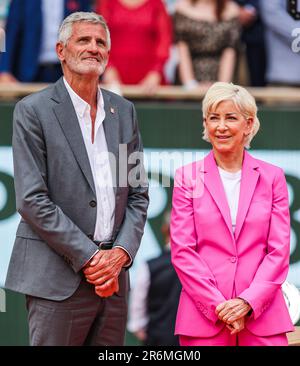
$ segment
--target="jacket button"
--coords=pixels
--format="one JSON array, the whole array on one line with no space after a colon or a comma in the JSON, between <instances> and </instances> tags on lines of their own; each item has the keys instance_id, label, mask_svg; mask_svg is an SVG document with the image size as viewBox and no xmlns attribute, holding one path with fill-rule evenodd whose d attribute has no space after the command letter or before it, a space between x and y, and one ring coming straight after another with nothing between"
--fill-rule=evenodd
<instances>
[{"instance_id":1,"label":"jacket button","mask_svg":"<svg viewBox=\"0 0 300 366\"><path fill-rule=\"evenodd\" d=\"M230 260L232 263L235 263L237 259L236 257L231 257Z\"/></svg>"},{"instance_id":2,"label":"jacket button","mask_svg":"<svg viewBox=\"0 0 300 366\"><path fill-rule=\"evenodd\" d=\"M89 205L92 207L96 207L97 204L96 201L92 200L93 201L90 201Z\"/></svg>"}]
</instances>

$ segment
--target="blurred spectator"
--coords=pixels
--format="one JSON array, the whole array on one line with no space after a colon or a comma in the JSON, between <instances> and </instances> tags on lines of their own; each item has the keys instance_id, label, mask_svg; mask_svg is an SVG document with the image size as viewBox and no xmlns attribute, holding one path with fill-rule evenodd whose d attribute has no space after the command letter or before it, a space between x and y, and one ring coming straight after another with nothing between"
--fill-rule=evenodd
<instances>
[{"instance_id":1,"label":"blurred spectator","mask_svg":"<svg viewBox=\"0 0 300 366\"><path fill-rule=\"evenodd\" d=\"M55 82L62 74L60 64L57 58L55 48L58 29L64 17L75 11L86 11L90 9L89 0L12 0L9 10L6 27L6 52L1 54L0 65L0 82Z\"/></svg>"},{"instance_id":2,"label":"blurred spectator","mask_svg":"<svg viewBox=\"0 0 300 366\"><path fill-rule=\"evenodd\" d=\"M209 86L212 82L219 81L223 81L230 82L233 77L236 60L236 49L239 44L240 34L240 27L238 19L239 11L238 5L232 1L220 0L179 0L176 7L176 11L174 15L175 36L178 47L179 59L179 79L186 89L190 89L195 88L199 85Z\"/></svg>"},{"instance_id":3,"label":"blurred spectator","mask_svg":"<svg viewBox=\"0 0 300 366\"><path fill-rule=\"evenodd\" d=\"M264 36L264 27L260 15L259 0L234 0L240 5L239 16L240 23L243 27L242 39L246 47L246 53L247 63L250 79L251 86L257 87L261 86L265 86L266 58L266 54Z\"/></svg>"},{"instance_id":4,"label":"blurred spectator","mask_svg":"<svg viewBox=\"0 0 300 366\"><path fill-rule=\"evenodd\" d=\"M176 73L178 62L178 56L177 49L175 44L172 44L170 50L170 54L168 59L164 67L164 75L166 79L167 84L174 84L176 80ZM166 6L167 11L171 17L172 17L175 11L175 7L177 0L164 0L164 2Z\"/></svg>"},{"instance_id":5,"label":"blurred spectator","mask_svg":"<svg viewBox=\"0 0 300 366\"><path fill-rule=\"evenodd\" d=\"M169 226L170 222L170 211L164 215L164 221L161 229L165 240L163 251L161 255L146 262L139 268L135 285L131 293L129 308L129 315L128 330L132 332L144 345L151 346L175 346L179 345L178 338L174 333L176 316L179 298L181 290L181 286L176 273L171 263Z\"/></svg>"},{"instance_id":6,"label":"blurred spectator","mask_svg":"<svg viewBox=\"0 0 300 366\"><path fill-rule=\"evenodd\" d=\"M173 14L175 11L175 5L177 0L164 0L164 1L166 5L167 10L169 14Z\"/></svg>"},{"instance_id":7,"label":"blurred spectator","mask_svg":"<svg viewBox=\"0 0 300 366\"><path fill-rule=\"evenodd\" d=\"M4 27L5 25L7 15L10 2L10 0L1 0L0 3L0 27Z\"/></svg>"},{"instance_id":8,"label":"blurred spectator","mask_svg":"<svg viewBox=\"0 0 300 366\"><path fill-rule=\"evenodd\" d=\"M267 70L266 75L267 83L273 85L300 86L300 52L294 52L291 45L296 38L292 34L293 30L300 27L300 22L293 19L287 11L287 0L260 0L261 14L265 27L267 58Z\"/></svg>"},{"instance_id":9,"label":"blurred spectator","mask_svg":"<svg viewBox=\"0 0 300 366\"><path fill-rule=\"evenodd\" d=\"M146 93L152 93L156 91L157 86L164 83L163 67L168 58L172 35L171 26L171 21L162 0L100 0L96 1L96 11L104 16L109 25L113 47L110 54L109 64L104 75L104 82L111 85L130 84L138 84L143 86Z\"/></svg>"},{"instance_id":10,"label":"blurred spectator","mask_svg":"<svg viewBox=\"0 0 300 366\"><path fill-rule=\"evenodd\" d=\"M5 30L4 32L3 28L0 27L0 52L5 52Z\"/></svg>"}]
</instances>

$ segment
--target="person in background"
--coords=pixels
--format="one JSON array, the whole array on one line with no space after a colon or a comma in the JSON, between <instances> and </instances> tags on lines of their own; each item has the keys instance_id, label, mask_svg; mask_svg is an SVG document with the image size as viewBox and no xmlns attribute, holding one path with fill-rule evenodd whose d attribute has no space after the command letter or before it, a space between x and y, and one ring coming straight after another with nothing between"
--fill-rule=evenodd
<instances>
[{"instance_id":1,"label":"person in background","mask_svg":"<svg viewBox=\"0 0 300 366\"><path fill-rule=\"evenodd\" d=\"M98 0L96 3L96 11L104 16L107 21L111 31L111 35L114 48L112 49L108 66L104 75L104 82L109 85L134 84L142 86L145 93L154 93L158 86L165 83L164 73L163 72L164 66L169 56L169 52L172 41L171 21L164 4L161 0Z\"/></svg>"},{"instance_id":2,"label":"person in background","mask_svg":"<svg viewBox=\"0 0 300 366\"><path fill-rule=\"evenodd\" d=\"M296 29L300 27L300 21L293 18L287 11L287 0L260 0L261 15L265 28L267 59L266 81L268 85L281 86L293 86L300 87L300 53L298 48L299 42L297 39L298 32L294 33ZM293 43L296 43L296 49L293 49Z\"/></svg>"},{"instance_id":3,"label":"person in background","mask_svg":"<svg viewBox=\"0 0 300 366\"><path fill-rule=\"evenodd\" d=\"M167 10L169 14L173 14L175 10L175 5L177 0L164 0L164 2L166 6Z\"/></svg>"},{"instance_id":4,"label":"person in background","mask_svg":"<svg viewBox=\"0 0 300 366\"><path fill-rule=\"evenodd\" d=\"M290 223L288 193L284 173L281 168L254 158L246 151L259 128L256 102L246 89L231 83L216 82L208 90L203 101L203 138L212 144L212 150L204 159L178 169L175 176L171 222L171 247L172 261L183 288L180 299L176 324L176 332L180 337L180 344L184 346L287 346L287 333L294 329L284 298L281 287L286 278L289 267L290 241Z\"/></svg>"},{"instance_id":5,"label":"person in background","mask_svg":"<svg viewBox=\"0 0 300 366\"><path fill-rule=\"evenodd\" d=\"M10 2L12 0L1 0L0 5L0 28L5 26L7 16Z\"/></svg>"},{"instance_id":6,"label":"person in background","mask_svg":"<svg viewBox=\"0 0 300 366\"><path fill-rule=\"evenodd\" d=\"M9 10L6 27L6 51L0 55L0 82L55 82L62 76L62 72L60 64L57 59L55 48L59 26L64 18L73 12L90 10L90 0L12 0Z\"/></svg>"},{"instance_id":7,"label":"person in background","mask_svg":"<svg viewBox=\"0 0 300 366\"><path fill-rule=\"evenodd\" d=\"M187 89L193 89L199 86L207 86L216 81L232 81L234 74L236 59L236 48L238 47L240 38L240 27L238 19L239 11L238 5L231 1L221 0L179 0L176 6L176 10L173 18L174 20L175 39L178 48L179 62L178 70L180 83Z\"/></svg>"},{"instance_id":8,"label":"person in background","mask_svg":"<svg viewBox=\"0 0 300 366\"><path fill-rule=\"evenodd\" d=\"M149 260L145 263L141 265L138 271L135 285L131 292L129 307L129 319L127 327L145 346L175 346L179 345L179 337L174 335L174 331L179 298L181 290L181 286L176 273L171 263L170 242L170 212L168 211L164 214L163 223L161 229L164 239L164 246L161 254L157 257Z\"/></svg>"},{"instance_id":9,"label":"person in background","mask_svg":"<svg viewBox=\"0 0 300 366\"><path fill-rule=\"evenodd\" d=\"M243 27L242 40L246 47L246 56L251 86L256 87L261 87L266 85L265 79L266 65L266 55L264 33L264 29L260 14L260 0L234 0L240 6L239 13L239 18L240 22Z\"/></svg>"}]
</instances>

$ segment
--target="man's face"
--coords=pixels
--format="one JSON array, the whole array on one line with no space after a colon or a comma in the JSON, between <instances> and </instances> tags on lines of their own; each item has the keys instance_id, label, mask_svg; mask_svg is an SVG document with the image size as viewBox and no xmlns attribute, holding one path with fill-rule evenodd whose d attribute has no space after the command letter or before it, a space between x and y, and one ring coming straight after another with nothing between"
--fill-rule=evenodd
<instances>
[{"instance_id":1,"label":"man's face","mask_svg":"<svg viewBox=\"0 0 300 366\"><path fill-rule=\"evenodd\" d=\"M104 71L107 64L109 53L107 42L106 31L101 25L87 22L78 22L73 24L72 34L66 45L59 43L57 46L57 50L58 56L64 67L65 68L72 73L83 75L100 76Z\"/></svg>"}]
</instances>

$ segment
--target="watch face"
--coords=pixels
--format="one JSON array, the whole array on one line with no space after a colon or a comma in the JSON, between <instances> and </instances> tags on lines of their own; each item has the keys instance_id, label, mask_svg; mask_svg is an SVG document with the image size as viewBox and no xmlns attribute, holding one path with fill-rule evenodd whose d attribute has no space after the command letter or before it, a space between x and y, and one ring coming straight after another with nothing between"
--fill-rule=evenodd
<instances>
[{"instance_id":1,"label":"watch face","mask_svg":"<svg viewBox=\"0 0 300 366\"><path fill-rule=\"evenodd\" d=\"M286 281L282 284L282 289L283 293L293 324L296 324L300 318L300 293L296 286Z\"/></svg>"}]
</instances>

